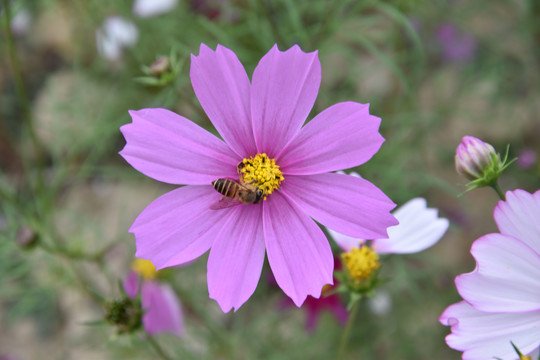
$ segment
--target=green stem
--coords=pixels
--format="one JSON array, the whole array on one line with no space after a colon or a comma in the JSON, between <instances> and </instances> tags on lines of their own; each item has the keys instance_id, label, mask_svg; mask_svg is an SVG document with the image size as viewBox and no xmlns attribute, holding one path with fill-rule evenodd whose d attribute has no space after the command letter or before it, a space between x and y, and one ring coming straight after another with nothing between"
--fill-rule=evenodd
<instances>
[{"instance_id":1,"label":"green stem","mask_svg":"<svg viewBox=\"0 0 540 360\"><path fill-rule=\"evenodd\" d=\"M167 355L159 344L150 334L146 333L145 334L145 338L160 358L164 360L172 360L170 359L172 358Z\"/></svg>"},{"instance_id":2,"label":"green stem","mask_svg":"<svg viewBox=\"0 0 540 360\"><path fill-rule=\"evenodd\" d=\"M350 334L355 317L358 310L360 301L359 300L355 302L350 311L348 321L342 335L339 346L338 354L337 358L339 359L343 359L344 357Z\"/></svg>"},{"instance_id":3,"label":"green stem","mask_svg":"<svg viewBox=\"0 0 540 360\"><path fill-rule=\"evenodd\" d=\"M505 196L498 184L497 182L490 186L494 189L500 198L501 200L506 201Z\"/></svg>"},{"instance_id":4,"label":"green stem","mask_svg":"<svg viewBox=\"0 0 540 360\"><path fill-rule=\"evenodd\" d=\"M27 96L21 71L19 66L19 62L16 51L13 36L10 25L11 19L9 0L3 0L4 14L4 29L6 36L8 52L13 73L13 76L17 94L23 114L23 122L27 129L29 135L37 151L42 149L41 144L34 131L31 122L31 114Z\"/></svg>"}]
</instances>

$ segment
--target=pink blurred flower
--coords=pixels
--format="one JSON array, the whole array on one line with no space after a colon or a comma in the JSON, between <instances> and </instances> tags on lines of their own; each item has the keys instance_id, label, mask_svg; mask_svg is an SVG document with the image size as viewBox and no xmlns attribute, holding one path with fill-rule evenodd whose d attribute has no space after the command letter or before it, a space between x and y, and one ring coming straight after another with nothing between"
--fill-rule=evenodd
<instances>
[{"instance_id":1,"label":"pink blurred flower","mask_svg":"<svg viewBox=\"0 0 540 360\"><path fill-rule=\"evenodd\" d=\"M127 143L121 154L133 167L146 175L163 182L188 185L169 192L152 202L138 217L130 229L136 239L137 257L151 260L158 269L189 262L211 249L208 261L208 285L210 297L216 300L224 312L239 308L253 293L260 277L266 251L271 269L280 288L300 307L308 295L319 297L323 285L332 283L333 259L329 244L322 231L311 218L331 228L351 236L366 237L385 237L387 227L397 223L389 211L395 206L383 192L366 180L330 172L360 165L368 160L377 152L384 140L378 132L380 119L369 114L369 105L350 102L339 103L325 110L302 127L315 102L321 79L321 70L317 52L305 53L296 45L283 53L275 46L262 58L255 70L251 81L235 54L219 44L215 51L201 44L199 56L192 55L190 75L194 90L201 105L223 139L221 140L189 120L165 109L146 109L130 112L133 122L121 128ZM241 205L218 210L211 209L222 196L210 184L220 178L238 179L237 167L240 161L264 155L273 160L285 178L279 188L258 204Z\"/></svg>"},{"instance_id":2,"label":"pink blurred flower","mask_svg":"<svg viewBox=\"0 0 540 360\"><path fill-rule=\"evenodd\" d=\"M317 327L319 318L323 312L329 311L340 323L345 324L348 319L348 312L346 307L342 302L338 294L328 294L339 286L339 282L335 277L333 278L334 284L332 285L325 285L322 290L320 298L315 298L311 296L308 296L302 306L302 308L306 313L306 331L311 332L315 331ZM280 302L279 307L282 309L288 308L294 305L291 299L287 298ZM341 262L339 258L334 257L335 269L337 270L341 269Z\"/></svg>"},{"instance_id":3,"label":"pink blurred flower","mask_svg":"<svg viewBox=\"0 0 540 360\"><path fill-rule=\"evenodd\" d=\"M388 238L375 239L371 241L371 247L379 254L388 254L393 253L406 254L420 252L432 246L442 238L449 226L449 222L447 219L438 217L438 211L435 209L427 208L426 200L422 198L416 198L409 201L393 212L393 214L400 224L388 228ZM365 240L347 236L328 229L329 233L343 250L348 251L365 243Z\"/></svg>"},{"instance_id":4,"label":"pink blurred flower","mask_svg":"<svg viewBox=\"0 0 540 360\"><path fill-rule=\"evenodd\" d=\"M180 302L175 293L168 284L160 283L152 279L145 279L144 276L140 276L132 269L124 279L123 286L126 295L131 298L135 298L141 290L141 300L143 312L142 321L145 331L151 335L163 333L169 333L181 337L184 331L183 316Z\"/></svg>"},{"instance_id":5,"label":"pink blurred flower","mask_svg":"<svg viewBox=\"0 0 540 360\"><path fill-rule=\"evenodd\" d=\"M523 169L528 169L532 167L536 164L538 160L538 156L535 150L531 149L524 149L519 153L517 162L519 166Z\"/></svg>"},{"instance_id":6,"label":"pink blurred flower","mask_svg":"<svg viewBox=\"0 0 540 360\"><path fill-rule=\"evenodd\" d=\"M337 294L325 295L335 287L327 284L323 290L320 298L315 298L311 296L307 297L302 307L306 310L306 329L308 332L312 332L316 329L320 315L325 311L329 311L340 323L345 324L348 319L348 313L347 309Z\"/></svg>"},{"instance_id":7,"label":"pink blurred flower","mask_svg":"<svg viewBox=\"0 0 540 360\"><path fill-rule=\"evenodd\" d=\"M455 280L458 291L465 301L454 304L446 309L439 320L443 325L451 326L451 334L446 337L447 344L452 348L463 352L463 359L472 360L488 359L496 357L505 360L519 358L511 344L515 344L520 351L528 355L536 350L536 360L540 341L540 190L532 194L520 189L506 193L506 201L499 201L494 211L494 217L500 232L486 235L476 240L473 244L471 251L477 263L476 269L471 273L459 275Z\"/></svg>"},{"instance_id":8,"label":"pink blurred flower","mask_svg":"<svg viewBox=\"0 0 540 360\"><path fill-rule=\"evenodd\" d=\"M466 62L471 60L476 49L476 41L473 36L460 30L454 24L446 23L439 26L436 30L436 38L441 42L442 48L442 55L447 61L456 62Z\"/></svg>"}]
</instances>

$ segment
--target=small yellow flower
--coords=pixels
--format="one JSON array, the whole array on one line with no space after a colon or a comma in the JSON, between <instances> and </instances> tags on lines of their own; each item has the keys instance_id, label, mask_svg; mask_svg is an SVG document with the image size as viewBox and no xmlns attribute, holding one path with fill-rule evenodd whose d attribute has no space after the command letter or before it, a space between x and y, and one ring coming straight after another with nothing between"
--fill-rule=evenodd
<instances>
[{"instance_id":1,"label":"small yellow flower","mask_svg":"<svg viewBox=\"0 0 540 360\"><path fill-rule=\"evenodd\" d=\"M368 246L363 246L360 248L353 248L348 252L341 254L341 257L346 270L355 283L359 284L362 280L367 279L380 267L379 256Z\"/></svg>"}]
</instances>

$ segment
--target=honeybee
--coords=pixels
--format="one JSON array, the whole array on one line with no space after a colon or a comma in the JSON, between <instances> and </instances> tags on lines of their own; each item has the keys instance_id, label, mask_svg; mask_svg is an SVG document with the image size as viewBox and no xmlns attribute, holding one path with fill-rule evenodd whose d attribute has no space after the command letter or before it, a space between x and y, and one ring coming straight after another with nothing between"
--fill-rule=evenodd
<instances>
[{"instance_id":1,"label":"honeybee","mask_svg":"<svg viewBox=\"0 0 540 360\"><path fill-rule=\"evenodd\" d=\"M241 204L257 204L264 196L264 192L258 187L249 183L243 183L227 178L221 178L212 182L214 189L224 196L216 203L209 207L214 210L226 208ZM240 181L242 181L241 177Z\"/></svg>"}]
</instances>

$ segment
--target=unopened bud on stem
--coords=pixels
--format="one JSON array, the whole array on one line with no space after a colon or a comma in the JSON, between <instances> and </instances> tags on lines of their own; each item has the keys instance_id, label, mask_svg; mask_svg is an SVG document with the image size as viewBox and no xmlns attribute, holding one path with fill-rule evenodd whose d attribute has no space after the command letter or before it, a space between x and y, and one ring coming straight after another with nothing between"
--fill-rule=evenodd
<instances>
[{"instance_id":1,"label":"unopened bud on stem","mask_svg":"<svg viewBox=\"0 0 540 360\"><path fill-rule=\"evenodd\" d=\"M515 159L508 161L508 149L503 160L501 157L490 144L486 143L481 140L471 136L465 136L456 149L455 162L456 171L471 181L467 186L469 191L480 187L489 186L493 187L504 200L504 196L497 185L497 180L502 173Z\"/></svg>"}]
</instances>

